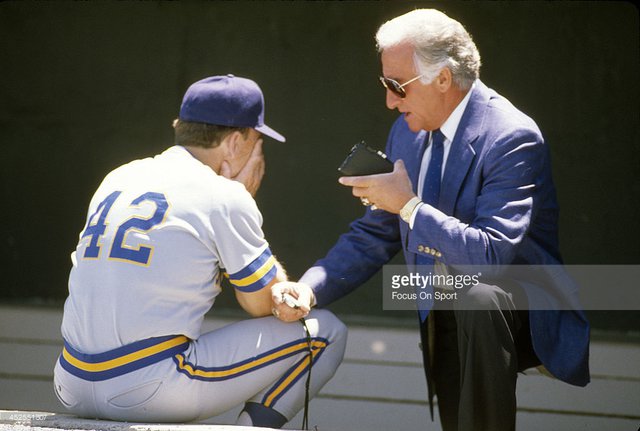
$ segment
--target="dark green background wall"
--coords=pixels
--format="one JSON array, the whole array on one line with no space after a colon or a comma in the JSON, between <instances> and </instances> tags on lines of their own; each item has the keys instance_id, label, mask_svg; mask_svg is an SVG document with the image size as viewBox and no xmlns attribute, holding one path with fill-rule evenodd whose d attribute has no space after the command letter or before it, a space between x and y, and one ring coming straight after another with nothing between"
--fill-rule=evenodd
<instances>
[{"instance_id":1,"label":"dark green background wall","mask_svg":"<svg viewBox=\"0 0 640 431\"><path fill-rule=\"evenodd\" d=\"M288 137L286 145L270 142L266 144L267 174L257 199L264 216L264 229L273 249L296 278L329 248L363 208L337 183L337 167L352 144L362 139L381 149L394 114L384 107L384 92L377 80L380 69L372 35L383 21L417 7L438 7L464 24L474 37L482 56L481 79L537 120L551 147L561 209L561 248L568 264L640 264L640 195L638 10L626 2L364 2L148 2L0 3L0 171L2 202L0 230L1 300L55 303L64 300L71 253L83 224L88 200L104 175L120 163L159 152L172 144L171 122L177 113L182 95L189 84L208 75L231 73L255 78L265 92L268 123ZM396 315L382 312L379 283L375 280L334 306L339 313Z\"/></svg>"}]
</instances>

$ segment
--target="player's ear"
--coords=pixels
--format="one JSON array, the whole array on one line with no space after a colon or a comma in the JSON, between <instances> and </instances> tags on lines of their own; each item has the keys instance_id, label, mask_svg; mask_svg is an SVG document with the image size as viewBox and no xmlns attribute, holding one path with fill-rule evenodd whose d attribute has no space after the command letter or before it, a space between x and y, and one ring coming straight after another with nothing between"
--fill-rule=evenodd
<instances>
[{"instance_id":1,"label":"player's ear","mask_svg":"<svg viewBox=\"0 0 640 431\"><path fill-rule=\"evenodd\" d=\"M225 137L220 145L224 147L226 159L234 159L239 152L241 146L242 140L242 135L239 131L234 131Z\"/></svg>"}]
</instances>

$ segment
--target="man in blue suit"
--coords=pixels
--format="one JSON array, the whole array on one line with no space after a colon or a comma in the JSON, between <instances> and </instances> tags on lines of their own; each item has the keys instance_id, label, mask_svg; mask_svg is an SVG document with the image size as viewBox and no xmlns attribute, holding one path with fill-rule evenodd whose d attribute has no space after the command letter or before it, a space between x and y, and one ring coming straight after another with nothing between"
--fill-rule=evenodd
<instances>
[{"instance_id":1,"label":"man in blue suit","mask_svg":"<svg viewBox=\"0 0 640 431\"><path fill-rule=\"evenodd\" d=\"M583 386L589 382L588 360L589 326L579 306L542 306L562 297L562 304L577 304L576 288L562 270L557 235L558 211L548 149L535 122L479 80L480 56L472 39L460 23L435 10L415 10L381 25L376 37L381 60L387 107L402 113L390 130L386 152L395 163L393 173L339 179L368 207L364 216L355 221L328 254L304 274L299 283L278 284L274 289L275 313L283 320L299 319L313 305L323 306L343 296L370 278L401 249L410 268L453 271L461 265L483 265L496 269L496 277L469 287L450 310L435 310L429 314L428 305L419 304L422 346L430 403L435 393L444 430L515 430L517 372L541 364L555 377L571 384ZM540 265L533 278L521 276L528 271L498 271L517 265ZM287 292L298 299L299 309L290 308L282 300Z\"/></svg>"}]
</instances>

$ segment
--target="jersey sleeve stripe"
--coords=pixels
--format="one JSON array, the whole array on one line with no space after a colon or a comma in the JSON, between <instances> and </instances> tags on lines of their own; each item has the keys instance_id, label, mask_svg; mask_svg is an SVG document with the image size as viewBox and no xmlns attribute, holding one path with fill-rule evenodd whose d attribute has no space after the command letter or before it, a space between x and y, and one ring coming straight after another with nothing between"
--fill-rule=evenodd
<instances>
[{"instance_id":1,"label":"jersey sleeve stripe","mask_svg":"<svg viewBox=\"0 0 640 431\"><path fill-rule=\"evenodd\" d=\"M254 292L266 286L275 276L277 272L276 261L274 256L272 256L271 251L267 248L262 254L241 271L233 274L226 274L233 286L239 290L245 292Z\"/></svg>"}]
</instances>

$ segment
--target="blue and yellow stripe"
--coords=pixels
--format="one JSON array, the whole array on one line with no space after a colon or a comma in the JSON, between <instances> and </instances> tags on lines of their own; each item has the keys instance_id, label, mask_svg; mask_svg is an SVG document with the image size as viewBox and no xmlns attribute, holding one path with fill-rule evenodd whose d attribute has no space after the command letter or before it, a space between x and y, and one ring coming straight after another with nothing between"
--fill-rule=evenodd
<instances>
[{"instance_id":1,"label":"blue and yellow stripe","mask_svg":"<svg viewBox=\"0 0 640 431\"><path fill-rule=\"evenodd\" d=\"M292 356L300 354L309 350L307 339L299 339L286 344L249 359L223 367L200 367L188 362L183 354L178 354L173 358L177 366L177 370L192 379L211 382L222 381L235 378L260 369ZM309 361L307 354L304 359L292 367L276 384L268 393L270 405L276 402L304 373L308 369ZM324 338L313 338L312 343L314 360L330 343Z\"/></svg>"},{"instance_id":2,"label":"blue and yellow stripe","mask_svg":"<svg viewBox=\"0 0 640 431\"><path fill-rule=\"evenodd\" d=\"M225 273L231 284L237 289L243 292L254 292L259 290L270 283L276 275L277 272L276 261L269 248L266 248L261 254L242 270L232 274Z\"/></svg>"},{"instance_id":3,"label":"blue and yellow stripe","mask_svg":"<svg viewBox=\"0 0 640 431\"><path fill-rule=\"evenodd\" d=\"M59 359L61 366L71 374L88 381L101 381L120 376L153 364L182 352L189 346L189 339L184 336L169 335L171 336L156 337L143 340L106 352L97 354L84 354L71 347L68 342L64 339L64 347Z\"/></svg>"},{"instance_id":4,"label":"blue and yellow stripe","mask_svg":"<svg viewBox=\"0 0 640 431\"><path fill-rule=\"evenodd\" d=\"M267 407L273 407L276 402L304 375L308 372L312 360L314 364L324 351L328 345L327 340L315 338L311 343L311 351L312 357L307 355L287 371L265 395L261 403Z\"/></svg>"}]
</instances>

